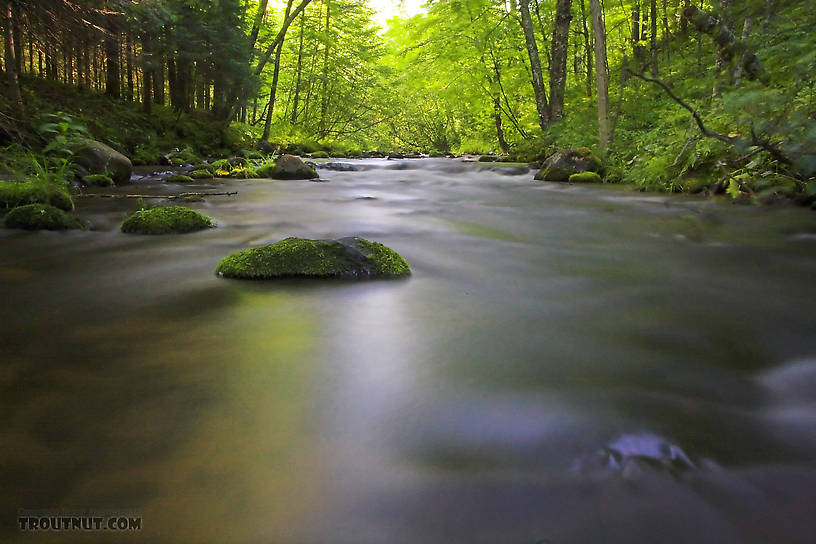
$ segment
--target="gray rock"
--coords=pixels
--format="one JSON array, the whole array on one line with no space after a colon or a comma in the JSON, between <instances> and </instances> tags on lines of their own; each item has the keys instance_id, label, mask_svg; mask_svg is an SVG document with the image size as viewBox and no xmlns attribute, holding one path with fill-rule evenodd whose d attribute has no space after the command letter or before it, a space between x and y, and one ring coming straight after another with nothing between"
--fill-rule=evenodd
<instances>
[{"instance_id":1,"label":"gray rock","mask_svg":"<svg viewBox=\"0 0 816 544\"><path fill-rule=\"evenodd\" d=\"M276 161L275 166L270 173L270 177L274 179L313 179L319 177L314 169L303 162L300 158L293 155L286 154L279 157Z\"/></svg>"},{"instance_id":2,"label":"gray rock","mask_svg":"<svg viewBox=\"0 0 816 544\"><path fill-rule=\"evenodd\" d=\"M116 184L126 183L130 180L133 170L133 166L129 158L112 148L98 141L83 138L75 141L71 145L74 161L80 166L87 170L88 174L96 174L109 175Z\"/></svg>"}]
</instances>

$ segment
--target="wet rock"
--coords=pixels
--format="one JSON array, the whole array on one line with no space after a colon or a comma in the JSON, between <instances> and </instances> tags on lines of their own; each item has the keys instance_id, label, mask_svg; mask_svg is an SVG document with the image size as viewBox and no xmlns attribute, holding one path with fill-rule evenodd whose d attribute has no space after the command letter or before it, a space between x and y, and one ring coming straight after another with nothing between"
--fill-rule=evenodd
<instances>
[{"instance_id":1,"label":"wet rock","mask_svg":"<svg viewBox=\"0 0 816 544\"><path fill-rule=\"evenodd\" d=\"M313 167L330 170L337 171L358 171L361 169L354 165L348 163L336 162L330 162L326 163L306 163Z\"/></svg>"},{"instance_id":2,"label":"wet rock","mask_svg":"<svg viewBox=\"0 0 816 544\"><path fill-rule=\"evenodd\" d=\"M83 138L75 141L71 146L74 162L85 169L88 174L94 174L109 175L116 184L128 183L134 169L130 159L112 148L98 141Z\"/></svg>"},{"instance_id":3,"label":"wet rock","mask_svg":"<svg viewBox=\"0 0 816 544\"><path fill-rule=\"evenodd\" d=\"M593 172L599 174L603 174L603 165L599 158L594 155L588 148L580 148L576 150L570 149L560 150L548 158L539 172L535 176L535 180L558 181L568 181L571 175L587 172Z\"/></svg>"},{"instance_id":4,"label":"wet rock","mask_svg":"<svg viewBox=\"0 0 816 544\"><path fill-rule=\"evenodd\" d=\"M634 434L624 434L594 453L579 460L575 467L582 472L618 472L625 476L637 474L649 468L674 474L689 470L695 469L696 465L680 447L655 434L645 432Z\"/></svg>"},{"instance_id":5,"label":"wet rock","mask_svg":"<svg viewBox=\"0 0 816 544\"><path fill-rule=\"evenodd\" d=\"M170 183L190 183L194 181L193 177L181 174L174 174L167 177L164 181Z\"/></svg>"},{"instance_id":6,"label":"wet rock","mask_svg":"<svg viewBox=\"0 0 816 544\"><path fill-rule=\"evenodd\" d=\"M306 164L298 157L286 154L278 158L274 167L269 174L270 177L276 179L311 179L319 177L314 169Z\"/></svg>"},{"instance_id":7,"label":"wet rock","mask_svg":"<svg viewBox=\"0 0 816 544\"><path fill-rule=\"evenodd\" d=\"M89 174L81 178L83 183L88 186L110 187L115 185L113 179L109 176L102 174Z\"/></svg>"},{"instance_id":8,"label":"wet rock","mask_svg":"<svg viewBox=\"0 0 816 544\"><path fill-rule=\"evenodd\" d=\"M218 264L215 272L220 276L229 278L250 279L268 279L292 277L323 278L369 278L406 276L410 274L410 267L401 256L391 249L379 243L359 238L350 237L337 240L314 240L298 238L288 238L270 245L244 250L227 257Z\"/></svg>"}]
</instances>

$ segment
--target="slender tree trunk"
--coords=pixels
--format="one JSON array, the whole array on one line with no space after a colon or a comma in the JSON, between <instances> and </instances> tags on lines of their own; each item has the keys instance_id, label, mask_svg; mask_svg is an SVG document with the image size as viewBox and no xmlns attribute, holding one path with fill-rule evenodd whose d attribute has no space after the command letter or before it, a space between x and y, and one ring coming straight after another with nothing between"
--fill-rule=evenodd
<instances>
[{"instance_id":1,"label":"slender tree trunk","mask_svg":"<svg viewBox=\"0 0 816 544\"><path fill-rule=\"evenodd\" d=\"M727 67L729 61L723 48L718 46L716 54L715 79L712 94L715 98L721 96L726 77ZM730 33L732 32L732 20L730 16L730 0L720 0L721 13L720 20L725 29Z\"/></svg>"},{"instance_id":2,"label":"slender tree trunk","mask_svg":"<svg viewBox=\"0 0 816 544\"><path fill-rule=\"evenodd\" d=\"M66 38L66 42L64 48L64 52L65 68L67 79L67 84L73 85L74 83L73 53L73 46Z\"/></svg>"},{"instance_id":3,"label":"slender tree trunk","mask_svg":"<svg viewBox=\"0 0 816 544\"><path fill-rule=\"evenodd\" d=\"M15 67L18 77L23 71L23 62L22 31L20 21L20 16L19 7L14 2L10 2L12 22L13 42L13 48Z\"/></svg>"},{"instance_id":4,"label":"slender tree trunk","mask_svg":"<svg viewBox=\"0 0 816 544\"><path fill-rule=\"evenodd\" d=\"M550 122L559 122L563 117L564 97L566 82L566 66L568 47L570 23L572 18L571 11L572 0L557 0L555 22L553 33L551 62L550 67Z\"/></svg>"},{"instance_id":5,"label":"slender tree trunk","mask_svg":"<svg viewBox=\"0 0 816 544\"><path fill-rule=\"evenodd\" d=\"M590 0L590 9L595 41L595 66L597 85L597 94L599 129L599 146L603 151L608 147L610 134L609 129L609 113L608 80L606 49L606 34L600 0Z\"/></svg>"},{"instance_id":6,"label":"slender tree trunk","mask_svg":"<svg viewBox=\"0 0 816 544\"><path fill-rule=\"evenodd\" d=\"M774 0L766 0L765 7L765 14L763 26L763 33L768 34L770 27L771 21L775 7L776 1Z\"/></svg>"},{"instance_id":7,"label":"slender tree trunk","mask_svg":"<svg viewBox=\"0 0 816 544\"><path fill-rule=\"evenodd\" d=\"M738 88L740 87L742 75L743 74L745 58L745 51L740 53L735 72L735 87ZM743 27L742 41L746 42L749 36L751 27L751 18L746 16Z\"/></svg>"},{"instance_id":8,"label":"slender tree trunk","mask_svg":"<svg viewBox=\"0 0 816 544\"><path fill-rule=\"evenodd\" d=\"M128 35L126 49L127 54L126 59L127 81L128 95L127 97L129 101L134 101L134 82L133 59L133 39Z\"/></svg>"},{"instance_id":9,"label":"slender tree trunk","mask_svg":"<svg viewBox=\"0 0 816 544\"><path fill-rule=\"evenodd\" d=\"M657 0L651 0L650 7L650 42L651 64L651 68L652 76L655 78L659 77L658 62L657 35Z\"/></svg>"},{"instance_id":10,"label":"slender tree trunk","mask_svg":"<svg viewBox=\"0 0 816 544\"><path fill-rule=\"evenodd\" d=\"M509 146L505 138L501 112L501 102L500 98L497 94L493 99L493 113L498 142L502 153L507 153L509 149Z\"/></svg>"},{"instance_id":11,"label":"slender tree trunk","mask_svg":"<svg viewBox=\"0 0 816 544\"><path fill-rule=\"evenodd\" d=\"M281 55L285 38L285 34L283 39L280 40L275 54L272 84L270 88L270 94L264 128L261 140L267 142L269 138L271 127L271 122L275 104L279 76ZM284 16L284 20L289 18L290 11L292 6L293 0L288 0ZM327 27L328 25L328 13L327 15Z\"/></svg>"},{"instance_id":12,"label":"slender tree trunk","mask_svg":"<svg viewBox=\"0 0 816 544\"><path fill-rule=\"evenodd\" d=\"M12 25L12 12L10 4L7 0L0 0L0 10L2 10L3 22L3 31L4 61L6 74L8 81L10 98L15 115L21 120L24 116L24 109L19 80L19 75L17 71L17 62L14 56L15 48Z\"/></svg>"},{"instance_id":13,"label":"slender tree trunk","mask_svg":"<svg viewBox=\"0 0 816 544\"><path fill-rule=\"evenodd\" d=\"M300 91L302 72L303 46L304 28L306 15L304 11L301 15L299 38L299 43L297 63L297 70L295 88L292 111L291 114L291 122L292 126L296 126L298 115L298 106Z\"/></svg>"},{"instance_id":14,"label":"slender tree trunk","mask_svg":"<svg viewBox=\"0 0 816 544\"><path fill-rule=\"evenodd\" d=\"M590 41L590 34L587 23L587 17L585 5L585 0L580 0L582 27L582 32L584 39L584 60L586 67L586 87L587 97L591 98L593 94L593 76L592 49Z\"/></svg>"},{"instance_id":15,"label":"slender tree trunk","mask_svg":"<svg viewBox=\"0 0 816 544\"><path fill-rule=\"evenodd\" d=\"M663 0L662 7L662 19L664 36L663 40L664 46L666 53L666 57L667 61L670 61L671 55L670 26L669 28L668 11L667 0Z\"/></svg>"},{"instance_id":16,"label":"slender tree trunk","mask_svg":"<svg viewBox=\"0 0 816 544\"><path fill-rule=\"evenodd\" d=\"M328 66L330 45L328 40L324 49L321 96L321 110L319 124L319 139L325 138L326 132L326 119L328 103L328 95L327 91L328 77ZM325 32L328 33L330 28L330 0L324 0L326 5Z\"/></svg>"},{"instance_id":17,"label":"slender tree trunk","mask_svg":"<svg viewBox=\"0 0 816 544\"><path fill-rule=\"evenodd\" d=\"M524 32L527 51L531 65L532 84L534 93L539 123L542 132L546 132L549 124L549 108L544 85L542 72L538 50L533 30L532 22L529 11L529 0L519 0L519 10L521 17L521 25Z\"/></svg>"},{"instance_id":18,"label":"slender tree trunk","mask_svg":"<svg viewBox=\"0 0 816 544\"><path fill-rule=\"evenodd\" d=\"M111 35L105 38L106 72L106 94L116 98L120 97L120 65L119 60L120 56L119 39L119 35L117 31L111 30Z\"/></svg>"},{"instance_id":19,"label":"slender tree trunk","mask_svg":"<svg viewBox=\"0 0 816 544\"><path fill-rule=\"evenodd\" d=\"M680 17L680 33L684 35L688 32L688 20L684 17ZM682 5L683 10L689 7L690 3L689 0L683 0Z\"/></svg>"},{"instance_id":20,"label":"slender tree trunk","mask_svg":"<svg viewBox=\"0 0 816 544\"><path fill-rule=\"evenodd\" d=\"M249 46L251 53L251 57L254 57L254 49L257 39L267 8L268 0L260 0L256 14L255 20L249 37Z\"/></svg>"}]
</instances>

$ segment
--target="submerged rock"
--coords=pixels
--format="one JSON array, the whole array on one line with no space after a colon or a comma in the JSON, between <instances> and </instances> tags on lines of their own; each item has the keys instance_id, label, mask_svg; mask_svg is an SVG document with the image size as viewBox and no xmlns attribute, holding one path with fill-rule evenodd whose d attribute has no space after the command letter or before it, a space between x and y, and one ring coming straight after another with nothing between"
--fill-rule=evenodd
<instances>
[{"instance_id":1,"label":"submerged rock","mask_svg":"<svg viewBox=\"0 0 816 544\"><path fill-rule=\"evenodd\" d=\"M633 434L624 434L594 453L583 458L575 465L580 472L618 472L624 475L635 473L648 468L674 474L698 468L695 464L681 448L662 437L648 432Z\"/></svg>"},{"instance_id":2,"label":"submerged rock","mask_svg":"<svg viewBox=\"0 0 816 544\"><path fill-rule=\"evenodd\" d=\"M218 264L215 272L221 277L248 279L267 279L291 277L328 278L366 278L407 276L411 273L409 265L398 253L382 244L359 238L350 237L337 240L314 240L298 238L288 238L270 245L244 250L227 257Z\"/></svg>"},{"instance_id":3,"label":"submerged rock","mask_svg":"<svg viewBox=\"0 0 816 544\"><path fill-rule=\"evenodd\" d=\"M132 175L133 167L129 158L104 144L94 140L82 138L74 141L70 148L73 153L73 160L79 165L86 169L88 174L96 174L109 175L116 184L127 183Z\"/></svg>"},{"instance_id":4,"label":"submerged rock","mask_svg":"<svg viewBox=\"0 0 816 544\"><path fill-rule=\"evenodd\" d=\"M15 228L29 230L53 230L84 229L88 226L79 218L55 207L45 204L30 204L12 209L5 218L5 227L10 228Z\"/></svg>"},{"instance_id":5,"label":"submerged rock","mask_svg":"<svg viewBox=\"0 0 816 544\"><path fill-rule=\"evenodd\" d=\"M319 177L315 170L304 163L300 158L293 155L285 154L278 158L274 167L269 173L269 177L276 179L311 179Z\"/></svg>"},{"instance_id":6,"label":"submerged rock","mask_svg":"<svg viewBox=\"0 0 816 544\"><path fill-rule=\"evenodd\" d=\"M186 233L211 228L215 226L210 218L194 210L181 206L163 206L149 209L139 210L127 218L121 225L121 231L126 233L143 234L157 234Z\"/></svg>"},{"instance_id":7,"label":"submerged rock","mask_svg":"<svg viewBox=\"0 0 816 544\"><path fill-rule=\"evenodd\" d=\"M213 173L209 169L205 169L195 169L189 173L189 177L193 179L213 179Z\"/></svg>"},{"instance_id":8,"label":"submerged rock","mask_svg":"<svg viewBox=\"0 0 816 544\"><path fill-rule=\"evenodd\" d=\"M323 164L313 163L314 167L336 171L358 171L361 169L359 167L348 163L336 162L321 163Z\"/></svg>"},{"instance_id":9,"label":"submerged rock","mask_svg":"<svg viewBox=\"0 0 816 544\"><path fill-rule=\"evenodd\" d=\"M571 175L587 172L593 172L599 174L603 174L603 165L601 160L597 157L587 148L579 148L578 150L568 149L558 151L548 158L539 172L535 176L535 180L558 181L569 181Z\"/></svg>"}]
</instances>

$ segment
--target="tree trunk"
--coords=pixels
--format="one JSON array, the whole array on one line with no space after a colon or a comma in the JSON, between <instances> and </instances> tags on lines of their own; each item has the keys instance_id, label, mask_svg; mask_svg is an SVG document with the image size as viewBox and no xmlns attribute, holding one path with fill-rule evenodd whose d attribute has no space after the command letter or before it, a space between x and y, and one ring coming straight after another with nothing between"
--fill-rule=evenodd
<instances>
[{"instance_id":1,"label":"tree trunk","mask_svg":"<svg viewBox=\"0 0 816 544\"><path fill-rule=\"evenodd\" d=\"M267 142L269 138L271 127L271 121L275 104L277 87L279 78L280 64L281 55L285 37L280 40L275 55L272 84L270 88L270 96L268 104L266 117L264 125L264 130L261 139L262 142ZM284 20L288 18L292 6L293 0L288 0L284 18ZM327 15L327 27L328 25L328 13Z\"/></svg>"},{"instance_id":2,"label":"tree trunk","mask_svg":"<svg viewBox=\"0 0 816 544\"><path fill-rule=\"evenodd\" d=\"M120 55L119 40L119 36L118 32L111 30L111 35L107 36L105 40L106 68L106 94L116 98L120 97L120 68L119 59Z\"/></svg>"},{"instance_id":3,"label":"tree trunk","mask_svg":"<svg viewBox=\"0 0 816 544\"><path fill-rule=\"evenodd\" d=\"M549 108L543 81L542 72L538 50L533 30L532 22L529 11L529 0L519 0L519 10L521 17L521 25L524 32L527 51L531 65L532 83L538 116L539 124L542 132L546 132L549 124Z\"/></svg>"},{"instance_id":4,"label":"tree trunk","mask_svg":"<svg viewBox=\"0 0 816 544\"><path fill-rule=\"evenodd\" d=\"M23 62L22 31L20 23L20 9L14 2L10 2L12 16L13 48L15 67L18 77L23 71Z\"/></svg>"},{"instance_id":5,"label":"tree trunk","mask_svg":"<svg viewBox=\"0 0 816 544\"><path fill-rule=\"evenodd\" d=\"M302 74L303 42L305 19L306 16L305 11L301 16L299 38L299 43L297 63L297 71L294 96L291 117L291 121L292 127L296 125L298 114L298 106L301 82Z\"/></svg>"},{"instance_id":6,"label":"tree trunk","mask_svg":"<svg viewBox=\"0 0 816 544\"><path fill-rule=\"evenodd\" d=\"M567 59L570 23L572 18L571 11L572 0L557 0L552 45L552 52L550 68L550 122L558 122L563 118L564 96L566 81L566 63Z\"/></svg>"},{"instance_id":7,"label":"tree trunk","mask_svg":"<svg viewBox=\"0 0 816 544\"><path fill-rule=\"evenodd\" d=\"M4 58L5 69L9 87L9 95L15 115L21 120L24 116L24 109L19 81L19 75L17 71L17 62L14 56L15 48L12 25L12 13L10 3L6 0L0 1L0 10L2 10L3 24L3 41L5 57Z\"/></svg>"},{"instance_id":8,"label":"tree trunk","mask_svg":"<svg viewBox=\"0 0 816 544\"><path fill-rule=\"evenodd\" d=\"M134 83L133 60L133 39L128 35L126 50L127 55L126 58L126 66L127 74L128 100L133 101L134 99Z\"/></svg>"},{"instance_id":9,"label":"tree trunk","mask_svg":"<svg viewBox=\"0 0 816 544\"><path fill-rule=\"evenodd\" d=\"M261 0L258 6L255 19L249 38L249 47L251 54L250 58L254 57L254 50L260 28L267 10L268 0Z\"/></svg>"},{"instance_id":10,"label":"tree trunk","mask_svg":"<svg viewBox=\"0 0 816 544\"><path fill-rule=\"evenodd\" d=\"M586 87L587 97L591 98L593 94L592 87L593 87L592 50L590 42L590 34L587 23L587 18L585 4L585 0L580 0L581 4L582 31L584 39L584 60L586 67Z\"/></svg>"},{"instance_id":11,"label":"tree trunk","mask_svg":"<svg viewBox=\"0 0 816 544\"><path fill-rule=\"evenodd\" d=\"M656 78L659 77L658 64L657 33L657 0L651 0L650 9L650 42L651 64L651 68L652 76Z\"/></svg>"},{"instance_id":12,"label":"tree trunk","mask_svg":"<svg viewBox=\"0 0 816 544\"><path fill-rule=\"evenodd\" d=\"M324 53L322 77L321 102L321 110L319 122L319 135L318 139L324 138L326 134L326 118L328 103L327 82L328 84L328 66L330 46L328 40L324 49ZM330 26L330 5L329 0L324 0L326 4L325 32L328 33Z\"/></svg>"},{"instance_id":13,"label":"tree trunk","mask_svg":"<svg viewBox=\"0 0 816 544\"><path fill-rule=\"evenodd\" d=\"M725 77L726 69L730 58L723 48L718 45L716 55L715 81L713 88L713 97L719 97L722 93L722 89ZM730 15L729 17L730 0L720 0L721 15L719 20L723 27L727 32L732 33L733 24Z\"/></svg>"},{"instance_id":14,"label":"tree trunk","mask_svg":"<svg viewBox=\"0 0 816 544\"><path fill-rule=\"evenodd\" d=\"M608 81L606 49L606 34L600 0L590 0L591 17L595 40L595 66L597 86L598 117L599 123L599 148L605 150L609 145L609 114Z\"/></svg>"},{"instance_id":15,"label":"tree trunk","mask_svg":"<svg viewBox=\"0 0 816 544\"><path fill-rule=\"evenodd\" d=\"M509 146L505 138L501 113L501 102L500 98L497 94L493 100L493 114L499 145L502 153L507 153L509 149Z\"/></svg>"},{"instance_id":16,"label":"tree trunk","mask_svg":"<svg viewBox=\"0 0 816 544\"><path fill-rule=\"evenodd\" d=\"M743 51L740 55L736 68L735 73L735 87L739 88L741 83L741 79L743 74L744 68L744 60L745 52ZM751 18L746 16L743 27L742 40L745 44L749 36L751 27Z\"/></svg>"},{"instance_id":17,"label":"tree trunk","mask_svg":"<svg viewBox=\"0 0 816 544\"><path fill-rule=\"evenodd\" d=\"M671 57L670 48L670 32L668 16L668 11L667 0L663 0L662 7L662 18L664 37L664 46L666 53L666 58L668 62Z\"/></svg>"}]
</instances>

